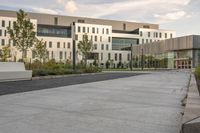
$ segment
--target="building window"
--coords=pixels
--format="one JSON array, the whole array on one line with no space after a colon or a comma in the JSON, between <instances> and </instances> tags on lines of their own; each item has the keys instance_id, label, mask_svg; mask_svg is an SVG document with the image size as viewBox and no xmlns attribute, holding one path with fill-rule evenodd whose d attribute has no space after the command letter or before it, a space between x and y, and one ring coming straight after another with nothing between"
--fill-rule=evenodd
<instances>
[{"instance_id":1,"label":"building window","mask_svg":"<svg viewBox=\"0 0 200 133\"><path fill-rule=\"evenodd\" d=\"M89 28L88 26L87 31L89 34Z\"/></svg>"},{"instance_id":2,"label":"building window","mask_svg":"<svg viewBox=\"0 0 200 133\"><path fill-rule=\"evenodd\" d=\"M11 46L11 39L9 39L9 43L8 41L9 46Z\"/></svg>"},{"instance_id":3,"label":"building window","mask_svg":"<svg viewBox=\"0 0 200 133\"><path fill-rule=\"evenodd\" d=\"M101 60L103 60L103 53L101 53Z\"/></svg>"},{"instance_id":4,"label":"building window","mask_svg":"<svg viewBox=\"0 0 200 133\"><path fill-rule=\"evenodd\" d=\"M117 61L117 53L115 53L115 61Z\"/></svg>"},{"instance_id":5,"label":"building window","mask_svg":"<svg viewBox=\"0 0 200 133\"><path fill-rule=\"evenodd\" d=\"M83 33L87 32L84 30L86 30L84 26L83 29Z\"/></svg>"},{"instance_id":6,"label":"building window","mask_svg":"<svg viewBox=\"0 0 200 133\"><path fill-rule=\"evenodd\" d=\"M104 27L102 30L102 34L104 34Z\"/></svg>"},{"instance_id":7,"label":"building window","mask_svg":"<svg viewBox=\"0 0 200 133\"><path fill-rule=\"evenodd\" d=\"M100 36L100 42L102 42L102 36Z\"/></svg>"},{"instance_id":8,"label":"building window","mask_svg":"<svg viewBox=\"0 0 200 133\"><path fill-rule=\"evenodd\" d=\"M119 57L119 61L122 61L122 54L120 52Z\"/></svg>"},{"instance_id":9,"label":"building window","mask_svg":"<svg viewBox=\"0 0 200 133\"><path fill-rule=\"evenodd\" d=\"M93 26L92 31L92 33L95 33L95 28Z\"/></svg>"},{"instance_id":10,"label":"building window","mask_svg":"<svg viewBox=\"0 0 200 133\"><path fill-rule=\"evenodd\" d=\"M81 30L81 27L79 25L78 27L78 31L80 34Z\"/></svg>"},{"instance_id":11,"label":"building window","mask_svg":"<svg viewBox=\"0 0 200 133\"><path fill-rule=\"evenodd\" d=\"M99 33L99 29L97 27L97 35Z\"/></svg>"},{"instance_id":12,"label":"building window","mask_svg":"<svg viewBox=\"0 0 200 133\"><path fill-rule=\"evenodd\" d=\"M106 50L109 50L109 45L107 43L106 48Z\"/></svg>"},{"instance_id":13,"label":"building window","mask_svg":"<svg viewBox=\"0 0 200 133\"><path fill-rule=\"evenodd\" d=\"M111 55L112 54L108 53L108 60L111 60Z\"/></svg>"},{"instance_id":14,"label":"building window","mask_svg":"<svg viewBox=\"0 0 200 133\"><path fill-rule=\"evenodd\" d=\"M150 42L152 42L152 39L150 39Z\"/></svg>"},{"instance_id":15,"label":"building window","mask_svg":"<svg viewBox=\"0 0 200 133\"><path fill-rule=\"evenodd\" d=\"M170 37L171 38L173 38L173 34L171 32Z\"/></svg>"},{"instance_id":16,"label":"building window","mask_svg":"<svg viewBox=\"0 0 200 133\"><path fill-rule=\"evenodd\" d=\"M59 54L59 59L61 60L63 57L63 52L61 50Z\"/></svg>"},{"instance_id":17,"label":"building window","mask_svg":"<svg viewBox=\"0 0 200 133\"><path fill-rule=\"evenodd\" d=\"M67 59L67 52L65 50L65 59Z\"/></svg>"},{"instance_id":18,"label":"building window","mask_svg":"<svg viewBox=\"0 0 200 133\"><path fill-rule=\"evenodd\" d=\"M151 35L149 31L148 33L148 37L151 37Z\"/></svg>"},{"instance_id":19,"label":"building window","mask_svg":"<svg viewBox=\"0 0 200 133\"><path fill-rule=\"evenodd\" d=\"M0 36L2 36L2 30L0 28Z\"/></svg>"},{"instance_id":20,"label":"building window","mask_svg":"<svg viewBox=\"0 0 200 133\"><path fill-rule=\"evenodd\" d=\"M9 21L9 29L11 26L11 21Z\"/></svg>"},{"instance_id":21,"label":"building window","mask_svg":"<svg viewBox=\"0 0 200 133\"><path fill-rule=\"evenodd\" d=\"M148 39L146 39L146 43L148 43Z\"/></svg>"},{"instance_id":22,"label":"building window","mask_svg":"<svg viewBox=\"0 0 200 133\"><path fill-rule=\"evenodd\" d=\"M142 39L142 44L144 44L144 39Z\"/></svg>"},{"instance_id":23,"label":"building window","mask_svg":"<svg viewBox=\"0 0 200 133\"><path fill-rule=\"evenodd\" d=\"M54 19L54 24L57 25L58 25L58 18L56 16Z\"/></svg>"},{"instance_id":24,"label":"building window","mask_svg":"<svg viewBox=\"0 0 200 133\"><path fill-rule=\"evenodd\" d=\"M106 34L109 34L109 29L106 29Z\"/></svg>"},{"instance_id":25,"label":"building window","mask_svg":"<svg viewBox=\"0 0 200 133\"><path fill-rule=\"evenodd\" d=\"M51 59L55 58L54 57L54 52L52 50L51 55Z\"/></svg>"},{"instance_id":26,"label":"building window","mask_svg":"<svg viewBox=\"0 0 200 133\"><path fill-rule=\"evenodd\" d=\"M4 46L5 44L5 39L2 39L1 41L1 45Z\"/></svg>"},{"instance_id":27,"label":"building window","mask_svg":"<svg viewBox=\"0 0 200 133\"><path fill-rule=\"evenodd\" d=\"M45 48L47 47L46 44L47 42L45 40L44 44Z\"/></svg>"},{"instance_id":28,"label":"building window","mask_svg":"<svg viewBox=\"0 0 200 133\"><path fill-rule=\"evenodd\" d=\"M85 23L85 21L80 19L78 19L78 23Z\"/></svg>"},{"instance_id":29,"label":"building window","mask_svg":"<svg viewBox=\"0 0 200 133\"><path fill-rule=\"evenodd\" d=\"M167 38L167 33L165 33L165 38Z\"/></svg>"},{"instance_id":30,"label":"building window","mask_svg":"<svg viewBox=\"0 0 200 133\"><path fill-rule=\"evenodd\" d=\"M63 44L63 48L65 48L65 41Z\"/></svg>"},{"instance_id":31,"label":"building window","mask_svg":"<svg viewBox=\"0 0 200 133\"><path fill-rule=\"evenodd\" d=\"M49 44L49 48L52 48L52 42L50 40Z\"/></svg>"},{"instance_id":32,"label":"building window","mask_svg":"<svg viewBox=\"0 0 200 133\"><path fill-rule=\"evenodd\" d=\"M57 42L57 48L60 48L60 42Z\"/></svg>"},{"instance_id":33,"label":"building window","mask_svg":"<svg viewBox=\"0 0 200 133\"><path fill-rule=\"evenodd\" d=\"M49 59L49 51L47 51L47 59Z\"/></svg>"},{"instance_id":34,"label":"building window","mask_svg":"<svg viewBox=\"0 0 200 133\"><path fill-rule=\"evenodd\" d=\"M94 44L94 50L97 50L97 44Z\"/></svg>"},{"instance_id":35,"label":"building window","mask_svg":"<svg viewBox=\"0 0 200 133\"><path fill-rule=\"evenodd\" d=\"M95 36L95 41L97 41L97 36Z\"/></svg>"},{"instance_id":36,"label":"building window","mask_svg":"<svg viewBox=\"0 0 200 133\"><path fill-rule=\"evenodd\" d=\"M141 30L140 32L140 36L143 36L143 32Z\"/></svg>"},{"instance_id":37,"label":"building window","mask_svg":"<svg viewBox=\"0 0 200 133\"><path fill-rule=\"evenodd\" d=\"M111 37L108 37L108 42L111 42Z\"/></svg>"},{"instance_id":38,"label":"building window","mask_svg":"<svg viewBox=\"0 0 200 133\"><path fill-rule=\"evenodd\" d=\"M4 36L6 37L7 33L6 29L4 32Z\"/></svg>"},{"instance_id":39,"label":"building window","mask_svg":"<svg viewBox=\"0 0 200 133\"><path fill-rule=\"evenodd\" d=\"M127 60L130 61L130 54L127 54Z\"/></svg>"},{"instance_id":40,"label":"building window","mask_svg":"<svg viewBox=\"0 0 200 133\"><path fill-rule=\"evenodd\" d=\"M162 33L161 32L159 36L160 36L161 39L162 37Z\"/></svg>"},{"instance_id":41,"label":"building window","mask_svg":"<svg viewBox=\"0 0 200 133\"><path fill-rule=\"evenodd\" d=\"M101 50L104 50L104 44L101 45Z\"/></svg>"},{"instance_id":42,"label":"building window","mask_svg":"<svg viewBox=\"0 0 200 133\"><path fill-rule=\"evenodd\" d=\"M69 45L71 45L69 41L67 45L67 46L69 50L71 46Z\"/></svg>"},{"instance_id":43,"label":"building window","mask_svg":"<svg viewBox=\"0 0 200 133\"><path fill-rule=\"evenodd\" d=\"M5 20L2 20L2 27L5 27Z\"/></svg>"},{"instance_id":44,"label":"building window","mask_svg":"<svg viewBox=\"0 0 200 133\"><path fill-rule=\"evenodd\" d=\"M123 26L123 30L126 30L126 24L124 22Z\"/></svg>"},{"instance_id":45,"label":"building window","mask_svg":"<svg viewBox=\"0 0 200 133\"><path fill-rule=\"evenodd\" d=\"M156 38L158 38L158 33L156 31L155 36L156 34Z\"/></svg>"}]
</instances>

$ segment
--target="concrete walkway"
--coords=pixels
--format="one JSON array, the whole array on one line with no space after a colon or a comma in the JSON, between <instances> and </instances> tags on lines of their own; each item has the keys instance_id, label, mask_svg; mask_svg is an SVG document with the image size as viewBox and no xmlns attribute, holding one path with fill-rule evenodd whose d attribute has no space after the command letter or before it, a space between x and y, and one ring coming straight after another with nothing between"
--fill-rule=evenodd
<instances>
[{"instance_id":1,"label":"concrete walkway","mask_svg":"<svg viewBox=\"0 0 200 133\"><path fill-rule=\"evenodd\" d=\"M43 90L0 96L0 133L179 133L182 116L183 108L181 105L181 101L184 97L186 93L190 72L181 72L171 71L169 72L157 72L150 74L142 75L119 79L83 84L69 86L52 89Z\"/></svg>"}]
</instances>

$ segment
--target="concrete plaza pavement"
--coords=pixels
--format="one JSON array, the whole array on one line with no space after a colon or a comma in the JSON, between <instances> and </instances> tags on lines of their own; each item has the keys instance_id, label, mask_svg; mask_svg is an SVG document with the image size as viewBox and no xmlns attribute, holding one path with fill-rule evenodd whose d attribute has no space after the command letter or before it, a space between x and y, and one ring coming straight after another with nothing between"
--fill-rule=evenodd
<instances>
[{"instance_id":1,"label":"concrete plaza pavement","mask_svg":"<svg viewBox=\"0 0 200 133\"><path fill-rule=\"evenodd\" d=\"M182 71L178 72L174 71L170 71L166 72L154 72L150 74L141 75L119 79L96 82L48 89L0 96L0 133L179 133L180 129L183 109L181 105L181 101L185 96L187 92L187 87L190 75L189 72Z\"/></svg>"}]
</instances>

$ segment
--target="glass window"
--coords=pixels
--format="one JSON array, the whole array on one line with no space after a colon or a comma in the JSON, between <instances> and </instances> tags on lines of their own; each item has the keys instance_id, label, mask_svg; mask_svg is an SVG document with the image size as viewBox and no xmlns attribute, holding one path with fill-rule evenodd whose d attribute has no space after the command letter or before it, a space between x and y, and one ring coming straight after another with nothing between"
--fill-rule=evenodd
<instances>
[{"instance_id":1,"label":"glass window","mask_svg":"<svg viewBox=\"0 0 200 133\"><path fill-rule=\"evenodd\" d=\"M140 32L140 36L143 36L143 32L141 30Z\"/></svg>"},{"instance_id":2,"label":"glass window","mask_svg":"<svg viewBox=\"0 0 200 133\"><path fill-rule=\"evenodd\" d=\"M95 36L95 41L97 41L97 36Z\"/></svg>"},{"instance_id":3,"label":"glass window","mask_svg":"<svg viewBox=\"0 0 200 133\"><path fill-rule=\"evenodd\" d=\"M58 18L56 16L54 19L54 24L57 25L58 25Z\"/></svg>"},{"instance_id":4,"label":"glass window","mask_svg":"<svg viewBox=\"0 0 200 133\"><path fill-rule=\"evenodd\" d=\"M68 43L68 47L67 45L68 49L72 46L70 46L71 44L69 41Z\"/></svg>"},{"instance_id":5,"label":"glass window","mask_svg":"<svg viewBox=\"0 0 200 133\"><path fill-rule=\"evenodd\" d=\"M49 48L52 48L52 42L50 40L49 44Z\"/></svg>"},{"instance_id":6,"label":"glass window","mask_svg":"<svg viewBox=\"0 0 200 133\"><path fill-rule=\"evenodd\" d=\"M138 44L138 39L134 39L122 38L117 38L113 37L112 40L112 50L124 50L124 48L130 47L131 43L132 44L135 45L133 44Z\"/></svg>"},{"instance_id":7,"label":"glass window","mask_svg":"<svg viewBox=\"0 0 200 133\"><path fill-rule=\"evenodd\" d=\"M88 26L87 31L89 34L89 28Z\"/></svg>"},{"instance_id":8,"label":"glass window","mask_svg":"<svg viewBox=\"0 0 200 133\"><path fill-rule=\"evenodd\" d=\"M6 29L4 32L4 36L6 37L7 33Z\"/></svg>"},{"instance_id":9,"label":"glass window","mask_svg":"<svg viewBox=\"0 0 200 133\"><path fill-rule=\"evenodd\" d=\"M130 61L130 54L127 54L127 60Z\"/></svg>"},{"instance_id":10,"label":"glass window","mask_svg":"<svg viewBox=\"0 0 200 133\"><path fill-rule=\"evenodd\" d=\"M92 33L95 33L95 28L93 26L92 31Z\"/></svg>"},{"instance_id":11,"label":"glass window","mask_svg":"<svg viewBox=\"0 0 200 133\"><path fill-rule=\"evenodd\" d=\"M108 60L111 60L111 55L112 54L108 53Z\"/></svg>"},{"instance_id":12,"label":"glass window","mask_svg":"<svg viewBox=\"0 0 200 133\"><path fill-rule=\"evenodd\" d=\"M106 29L106 34L109 34L109 29Z\"/></svg>"},{"instance_id":13,"label":"glass window","mask_svg":"<svg viewBox=\"0 0 200 133\"><path fill-rule=\"evenodd\" d=\"M111 37L108 37L108 42L111 42Z\"/></svg>"},{"instance_id":14,"label":"glass window","mask_svg":"<svg viewBox=\"0 0 200 133\"><path fill-rule=\"evenodd\" d=\"M51 55L52 60L54 57L54 52L52 50Z\"/></svg>"},{"instance_id":15,"label":"glass window","mask_svg":"<svg viewBox=\"0 0 200 133\"><path fill-rule=\"evenodd\" d=\"M85 27L83 27L83 31L85 34Z\"/></svg>"},{"instance_id":16,"label":"glass window","mask_svg":"<svg viewBox=\"0 0 200 133\"><path fill-rule=\"evenodd\" d=\"M159 36L160 36L161 39L162 37L162 33L161 32Z\"/></svg>"},{"instance_id":17,"label":"glass window","mask_svg":"<svg viewBox=\"0 0 200 133\"><path fill-rule=\"evenodd\" d=\"M5 39L2 39L1 41L1 45L4 46L5 44Z\"/></svg>"},{"instance_id":18,"label":"glass window","mask_svg":"<svg viewBox=\"0 0 200 133\"><path fill-rule=\"evenodd\" d=\"M117 61L117 53L115 53L115 61Z\"/></svg>"},{"instance_id":19,"label":"glass window","mask_svg":"<svg viewBox=\"0 0 200 133\"><path fill-rule=\"evenodd\" d=\"M107 43L106 48L106 50L109 50L109 45Z\"/></svg>"},{"instance_id":20,"label":"glass window","mask_svg":"<svg viewBox=\"0 0 200 133\"><path fill-rule=\"evenodd\" d=\"M104 44L101 45L101 50L104 50Z\"/></svg>"},{"instance_id":21,"label":"glass window","mask_svg":"<svg viewBox=\"0 0 200 133\"><path fill-rule=\"evenodd\" d=\"M102 34L104 34L104 27L102 30Z\"/></svg>"},{"instance_id":22,"label":"glass window","mask_svg":"<svg viewBox=\"0 0 200 133\"><path fill-rule=\"evenodd\" d=\"M2 36L2 30L0 28L0 36Z\"/></svg>"},{"instance_id":23,"label":"glass window","mask_svg":"<svg viewBox=\"0 0 200 133\"><path fill-rule=\"evenodd\" d=\"M124 22L123 26L123 30L126 30L126 24Z\"/></svg>"},{"instance_id":24,"label":"glass window","mask_svg":"<svg viewBox=\"0 0 200 133\"><path fill-rule=\"evenodd\" d=\"M65 50L65 59L67 59L67 52Z\"/></svg>"},{"instance_id":25,"label":"glass window","mask_svg":"<svg viewBox=\"0 0 200 133\"><path fill-rule=\"evenodd\" d=\"M99 29L97 27L97 35L99 33Z\"/></svg>"},{"instance_id":26,"label":"glass window","mask_svg":"<svg viewBox=\"0 0 200 133\"><path fill-rule=\"evenodd\" d=\"M65 41L63 44L63 48L65 48Z\"/></svg>"},{"instance_id":27,"label":"glass window","mask_svg":"<svg viewBox=\"0 0 200 133\"><path fill-rule=\"evenodd\" d=\"M97 44L94 44L94 50L97 50Z\"/></svg>"},{"instance_id":28,"label":"glass window","mask_svg":"<svg viewBox=\"0 0 200 133\"><path fill-rule=\"evenodd\" d=\"M81 30L81 27L79 25L78 27L78 31L80 34Z\"/></svg>"},{"instance_id":29,"label":"glass window","mask_svg":"<svg viewBox=\"0 0 200 133\"><path fill-rule=\"evenodd\" d=\"M103 53L101 53L101 60L103 60Z\"/></svg>"},{"instance_id":30,"label":"glass window","mask_svg":"<svg viewBox=\"0 0 200 133\"><path fill-rule=\"evenodd\" d=\"M102 36L100 36L100 42L102 42Z\"/></svg>"},{"instance_id":31,"label":"glass window","mask_svg":"<svg viewBox=\"0 0 200 133\"><path fill-rule=\"evenodd\" d=\"M173 38L173 34L171 32L170 37L171 38Z\"/></svg>"},{"instance_id":32,"label":"glass window","mask_svg":"<svg viewBox=\"0 0 200 133\"><path fill-rule=\"evenodd\" d=\"M57 48L60 48L60 42L57 42Z\"/></svg>"},{"instance_id":33,"label":"glass window","mask_svg":"<svg viewBox=\"0 0 200 133\"><path fill-rule=\"evenodd\" d=\"M122 59L122 54L120 52L119 57L120 62Z\"/></svg>"},{"instance_id":34,"label":"glass window","mask_svg":"<svg viewBox=\"0 0 200 133\"><path fill-rule=\"evenodd\" d=\"M59 58L62 59L63 59L63 53L64 52L60 51Z\"/></svg>"},{"instance_id":35,"label":"glass window","mask_svg":"<svg viewBox=\"0 0 200 133\"><path fill-rule=\"evenodd\" d=\"M165 38L167 38L167 33L165 33Z\"/></svg>"},{"instance_id":36,"label":"glass window","mask_svg":"<svg viewBox=\"0 0 200 133\"><path fill-rule=\"evenodd\" d=\"M2 27L5 27L5 20L2 20Z\"/></svg>"},{"instance_id":37,"label":"glass window","mask_svg":"<svg viewBox=\"0 0 200 133\"><path fill-rule=\"evenodd\" d=\"M40 25L39 23L37 30L37 35L39 36L43 36L58 37L64 37L71 38L71 27L61 26L44 25Z\"/></svg>"},{"instance_id":38,"label":"glass window","mask_svg":"<svg viewBox=\"0 0 200 133\"><path fill-rule=\"evenodd\" d=\"M148 37L151 37L151 35L149 31L148 33Z\"/></svg>"},{"instance_id":39,"label":"glass window","mask_svg":"<svg viewBox=\"0 0 200 133\"><path fill-rule=\"evenodd\" d=\"M9 27L11 27L11 21L9 21Z\"/></svg>"}]
</instances>

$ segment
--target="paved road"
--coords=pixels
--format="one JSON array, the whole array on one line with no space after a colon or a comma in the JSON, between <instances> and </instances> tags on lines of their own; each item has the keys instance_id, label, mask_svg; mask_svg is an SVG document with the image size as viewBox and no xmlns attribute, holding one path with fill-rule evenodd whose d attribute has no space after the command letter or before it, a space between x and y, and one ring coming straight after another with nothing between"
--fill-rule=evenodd
<instances>
[{"instance_id":1,"label":"paved road","mask_svg":"<svg viewBox=\"0 0 200 133\"><path fill-rule=\"evenodd\" d=\"M130 77L97 82L60 87L35 91L0 96L0 133L179 133L180 129L183 109L181 105L181 101L185 96L187 92L187 86L190 74L186 72L177 72L173 71L171 72L158 72Z\"/></svg>"},{"instance_id":2,"label":"paved road","mask_svg":"<svg viewBox=\"0 0 200 133\"><path fill-rule=\"evenodd\" d=\"M131 73L127 73L127 72L125 73L109 73L95 74L72 76L60 78L50 79L37 80L27 81L9 82L4 83L0 83L0 95L3 95L17 93L31 91L44 89L48 89L57 87L66 86L70 85L87 83L113 79L122 78L139 75L140 74Z\"/></svg>"}]
</instances>

